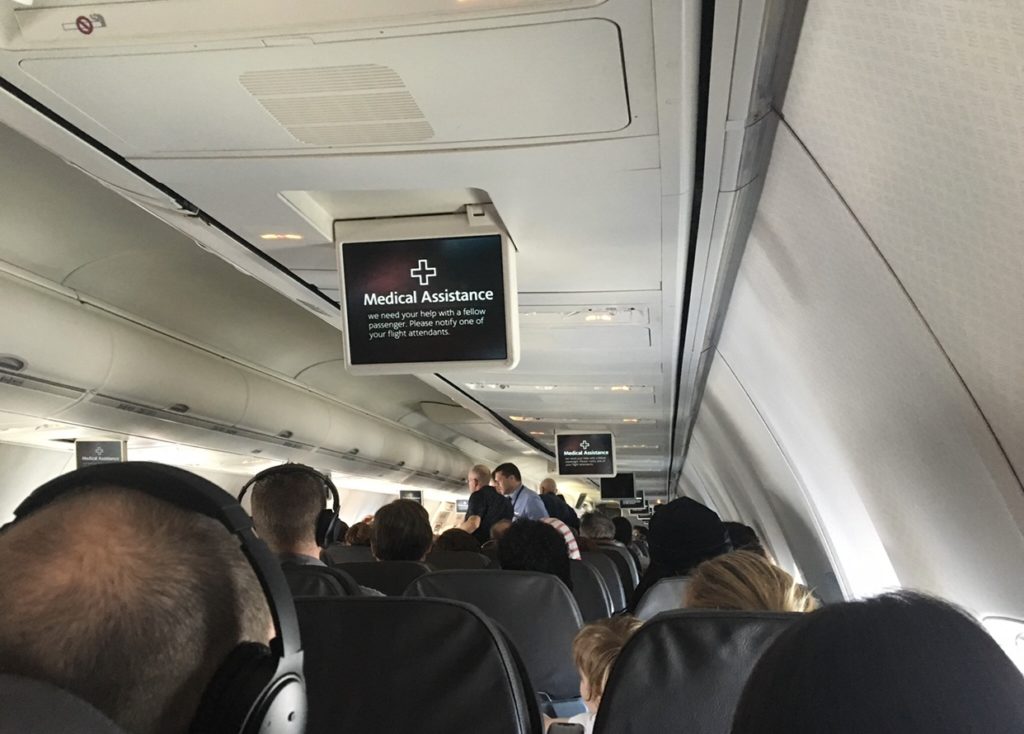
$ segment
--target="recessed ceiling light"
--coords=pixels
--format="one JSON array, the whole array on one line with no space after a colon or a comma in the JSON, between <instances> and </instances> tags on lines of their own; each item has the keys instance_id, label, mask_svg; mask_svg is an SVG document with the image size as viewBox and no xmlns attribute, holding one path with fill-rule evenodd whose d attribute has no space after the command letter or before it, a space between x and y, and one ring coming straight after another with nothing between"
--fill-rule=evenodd
<instances>
[{"instance_id":1,"label":"recessed ceiling light","mask_svg":"<svg viewBox=\"0 0 1024 734\"><path fill-rule=\"evenodd\" d=\"M631 424L640 422L640 419L636 418L625 418L621 420L624 423L631 423Z\"/></svg>"},{"instance_id":2,"label":"recessed ceiling light","mask_svg":"<svg viewBox=\"0 0 1024 734\"><path fill-rule=\"evenodd\" d=\"M615 386L611 386L610 391L630 391L632 386L626 385L617 385Z\"/></svg>"},{"instance_id":3,"label":"recessed ceiling light","mask_svg":"<svg viewBox=\"0 0 1024 734\"><path fill-rule=\"evenodd\" d=\"M537 436L541 436L545 435L545 431L530 431L529 434L532 435Z\"/></svg>"},{"instance_id":4,"label":"recessed ceiling light","mask_svg":"<svg viewBox=\"0 0 1024 734\"><path fill-rule=\"evenodd\" d=\"M260 238L264 240L281 240L298 241L303 239L302 235L291 233L265 233L260 235Z\"/></svg>"}]
</instances>

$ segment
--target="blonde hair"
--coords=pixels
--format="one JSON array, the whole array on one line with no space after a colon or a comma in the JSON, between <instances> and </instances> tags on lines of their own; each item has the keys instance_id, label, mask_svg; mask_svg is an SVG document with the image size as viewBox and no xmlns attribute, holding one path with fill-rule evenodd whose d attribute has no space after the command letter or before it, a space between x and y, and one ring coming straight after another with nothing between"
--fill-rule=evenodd
<instances>
[{"instance_id":1,"label":"blonde hair","mask_svg":"<svg viewBox=\"0 0 1024 734\"><path fill-rule=\"evenodd\" d=\"M629 615L624 615L594 622L584 626L575 637L573 643L574 662L579 672L587 681L591 700L602 695L610 671L621 651L630 638L643 624L641 620Z\"/></svg>"},{"instance_id":2,"label":"blonde hair","mask_svg":"<svg viewBox=\"0 0 1024 734\"><path fill-rule=\"evenodd\" d=\"M684 607L691 608L760 611L795 612L811 612L818 607L817 601L806 588L796 583L792 576L755 552L741 550L726 554L700 564L692 574L685 594Z\"/></svg>"}]
</instances>

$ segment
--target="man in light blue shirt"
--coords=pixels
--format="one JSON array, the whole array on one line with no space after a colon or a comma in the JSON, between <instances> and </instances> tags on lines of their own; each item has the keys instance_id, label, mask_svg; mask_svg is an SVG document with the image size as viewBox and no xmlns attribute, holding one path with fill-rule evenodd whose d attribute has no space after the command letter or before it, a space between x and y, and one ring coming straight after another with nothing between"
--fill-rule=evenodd
<instances>
[{"instance_id":1,"label":"man in light blue shirt","mask_svg":"<svg viewBox=\"0 0 1024 734\"><path fill-rule=\"evenodd\" d=\"M549 517L543 502L537 493L523 485L520 471L516 465L511 463L504 463L496 467L492 475L497 489L508 498L512 505L514 520L526 519L539 520Z\"/></svg>"}]
</instances>

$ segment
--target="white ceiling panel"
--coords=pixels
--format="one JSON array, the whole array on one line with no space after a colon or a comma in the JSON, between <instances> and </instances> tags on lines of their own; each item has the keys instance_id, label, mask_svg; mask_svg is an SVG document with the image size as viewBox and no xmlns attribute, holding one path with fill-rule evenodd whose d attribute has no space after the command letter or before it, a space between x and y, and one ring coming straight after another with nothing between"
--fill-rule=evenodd
<instances>
[{"instance_id":1,"label":"white ceiling panel","mask_svg":"<svg viewBox=\"0 0 1024 734\"><path fill-rule=\"evenodd\" d=\"M787 120L849 204L923 314L1000 439L1019 476L1024 476L1024 334L1020 326L1024 311L1024 175L1024 3L953 0L946 2L854 3L841 0L818 0L809 4L784 111Z\"/></svg>"},{"instance_id":2,"label":"white ceiling panel","mask_svg":"<svg viewBox=\"0 0 1024 734\"><path fill-rule=\"evenodd\" d=\"M369 40L190 52L134 54L128 64L122 55L37 58L24 61L21 68L129 146L153 154L211 153L413 143L446 145L616 131L630 125L618 26L608 20L587 20Z\"/></svg>"}]
</instances>

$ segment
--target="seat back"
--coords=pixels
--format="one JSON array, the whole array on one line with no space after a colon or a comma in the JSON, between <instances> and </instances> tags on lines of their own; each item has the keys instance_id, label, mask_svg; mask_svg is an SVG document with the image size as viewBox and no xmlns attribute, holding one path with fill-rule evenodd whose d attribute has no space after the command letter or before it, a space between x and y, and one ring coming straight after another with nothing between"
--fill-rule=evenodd
<instances>
[{"instance_id":1,"label":"seat back","mask_svg":"<svg viewBox=\"0 0 1024 734\"><path fill-rule=\"evenodd\" d=\"M611 598L607 586L599 573L591 566L581 561L572 560L570 564L573 586L572 593L578 604L584 623L610 617L613 611Z\"/></svg>"},{"instance_id":2,"label":"seat back","mask_svg":"<svg viewBox=\"0 0 1024 734\"><path fill-rule=\"evenodd\" d=\"M363 734L390 734L397 732L440 734L462 731L478 734L540 734L541 724L534 694L502 632L479 611L459 602L440 599L366 597L358 598L307 598L295 600L305 657L304 667L308 702L308 732L359 732Z\"/></svg>"},{"instance_id":3,"label":"seat back","mask_svg":"<svg viewBox=\"0 0 1024 734\"><path fill-rule=\"evenodd\" d=\"M593 567L600 575L608 588L614 613L621 612L626 608L627 598L621 576L613 560L602 552L594 551L582 551L581 555L582 561Z\"/></svg>"},{"instance_id":4,"label":"seat back","mask_svg":"<svg viewBox=\"0 0 1024 734\"><path fill-rule=\"evenodd\" d=\"M491 563L488 557L480 553L465 551L433 551L425 557L425 562L435 570L468 569L480 569L489 568Z\"/></svg>"},{"instance_id":5,"label":"seat back","mask_svg":"<svg viewBox=\"0 0 1024 734\"><path fill-rule=\"evenodd\" d=\"M369 562L339 564L338 568L347 573L360 585L378 590L388 596L401 596L410 583L417 578L431 571L430 567L424 563L412 561L373 561Z\"/></svg>"},{"instance_id":6,"label":"seat back","mask_svg":"<svg viewBox=\"0 0 1024 734\"><path fill-rule=\"evenodd\" d=\"M416 579L405 592L410 596L433 597L453 599L474 605L503 628L519 652L537 692L557 700L577 698L579 694L579 680L572 658L572 641L582 624L579 608L567 587L555 576L543 573L499 570L451 570L431 573Z\"/></svg>"},{"instance_id":7,"label":"seat back","mask_svg":"<svg viewBox=\"0 0 1024 734\"><path fill-rule=\"evenodd\" d=\"M103 714L88 703L54 685L15 675L0 674L0 732L24 734L50 734L55 731L70 734L123 734L122 730Z\"/></svg>"},{"instance_id":8,"label":"seat back","mask_svg":"<svg viewBox=\"0 0 1024 734\"><path fill-rule=\"evenodd\" d=\"M776 636L801 615L769 612L737 612L694 610L680 610L660 614L642 627L625 647L613 668L601 701L593 734L645 734L656 731L685 731L689 734L729 734L734 712L744 685L758 658Z\"/></svg>"},{"instance_id":9,"label":"seat back","mask_svg":"<svg viewBox=\"0 0 1024 734\"><path fill-rule=\"evenodd\" d=\"M362 595L359 585L352 576L339 569L325 566L306 565L283 563L282 568L293 597L308 596L358 596Z\"/></svg>"},{"instance_id":10,"label":"seat back","mask_svg":"<svg viewBox=\"0 0 1024 734\"><path fill-rule=\"evenodd\" d=\"M338 565L343 563L364 562L375 561L370 546L347 546L335 544L322 551L321 556L323 561L331 565Z\"/></svg>"},{"instance_id":11,"label":"seat back","mask_svg":"<svg viewBox=\"0 0 1024 734\"><path fill-rule=\"evenodd\" d=\"M622 545L598 545L598 551L603 553L610 558L615 564L621 579L627 598L639 584L639 570L635 560L629 550Z\"/></svg>"},{"instance_id":12,"label":"seat back","mask_svg":"<svg viewBox=\"0 0 1024 734\"><path fill-rule=\"evenodd\" d=\"M682 609L684 605L683 601L689 582L689 577L683 576L664 578L658 581L644 593L636 608L635 615L642 620L647 621L662 612L671 610Z\"/></svg>"}]
</instances>

